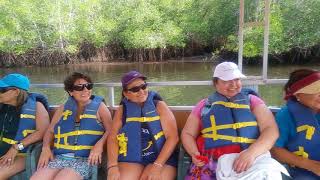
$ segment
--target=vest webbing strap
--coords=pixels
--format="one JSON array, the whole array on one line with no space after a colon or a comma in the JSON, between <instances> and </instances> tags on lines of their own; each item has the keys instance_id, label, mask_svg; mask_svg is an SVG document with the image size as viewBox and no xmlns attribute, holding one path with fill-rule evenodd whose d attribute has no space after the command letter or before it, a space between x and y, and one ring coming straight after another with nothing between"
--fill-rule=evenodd
<instances>
[{"instance_id":1,"label":"vest webbing strap","mask_svg":"<svg viewBox=\"0 0 320 180\"><path fill-rule=\"evenodd\" d=\"M15 140L3 137L2 136L1 141L2 141L8 144L12 144L13 146L13 144L17 144L17 140L16 142Z\"/></svg>"},{"instance_id":2,"label":"vest webbing strap","mask_svg":"<svg viewBox=\"0 0 320 180\"><path fill-rule=\"evenodd\" d=\"M304 147L300 146L298 148L299 150L294 152L294 154L299 155L297 156L301 156L305 158L309 158L307 157L309 156L307 152L304 151Z\"/></svg>"},{"instance_id":3,"label":"vest webbing strap","mask_svg":"<svg viewBox=\"0 0 320 180\"><path fill-rule=\"evenodd\" d=\"M86 114L82 114L84 115L80 115L80 119L88 118L93 119L97 119L97 116L96 115Z\"/></svg>"},{"instance_id":4,"label":"vest webbing strap","mask_svg":"<svg viewBox=\"0 0 320 180\"><path fill-rule=\"evenodd\" d=\"M54 143L54 147L58 148L56 149L62 148L60 149L75 150L73 151L80 150L90 150L93 146L76 145L66 145L62 144Z\"/></svg>"},{"instance_id":5,"label":"vest webbing strap","mask_svg":"<svg viewBox=\"0 0 320 180\"><path fill-rule=\"evenodd\" d=\"M222 105L229 108L234 108L245 109L249 109L250 107L249 105L241 104L234 103L232 102L217 101L215 101L217 102L213 102L212 105Z\"/></svg>"},{"instance_id":6,"label":"vest webbing strap","mask_svg":"<svg viewBox=\"0 0 320 180\"><path fill-rule=\"evenodd\" d=\"M217 127L214 115L211 115L210 118L211 123L211 127L206 128L201 131L202 135L202 137L207 138L211 138L215 141L219 139L223 140L227 140L231 141L235 143L252 143L256 140L254 139L252 139L244 137L238 137L226 135L223 135L217 134L217 130L222 129L233 128L235 129L250 126L257 126L257 122L246 122L230 124L222 125L218 125ZM207 132L213 132L210 134L206 134L204 133L209 133Z\"/></svg>"},{"instance_id":7,"label":"vest webbing strap","mask_svg":"<svg viewBox=\"0 0 320 180\"><path fill-rule=\"evenodd\" d=\"M231 141L235 143L251 143L255 142L255 139L252 139L244 137L237 137L225 135L218 135L218 134L214 136L213 134L203 134L202 137L207 138L211 138L215 140L219 140L219 139L223 140L227 140Z\"/></svg>"},{"instance_id":8,"label":"vest webbing strap","mask_svg":"<svg viewBox=\"0 0 320 180\"><path fill-rule=\"evenodd\" d=\"M81 130L73 131L66 133L60 134L59 132L59 128L58 130L58 134L54 136L56 137L54 138L64 138L69 136L84 135L103 135L104 133L105 132L90 130Z\"/></svg>"},{"instance_id":9,"label":"vest webbing strap","mask_svg":"<svg viewBox=\"0 0 320 180\"><path fill-rule=\"evenodd\" d=\"M297 132L306 131L306 138L307 140L311 140L315 130L315 127L307 125L304 125L297 127Z\"/></svg>"},{"instance_id":10,"label":"vest webbing strap","mask_svg":"<svg viewBox=\"0 0 320 180\"><path fill-rule=\"evenodd\" d=\"M228 129L238 129L246 127L255 126L257 126L257 122L238 122L240 123L226 124L222 125L218 125L214 128L215 130ZM213 131L213 127L208 127L210 128L206 128L201 131L203 134L207 133L211 131Z\"/></svg>"},{"instance_id":11,"label":"vest webbing strap","mask_svg":"<svg viewBox=\"0 0 320 180\"><path fill-rule=\"evenodd\" d=\"M153 117L134 117L126 118L126 122L150 122L160 120L160 116L155 116Z\"/></svg>"},{"instance_id":12,"label":"vest webbing strap","mask_svg":"<svg viewBox=\"0 0 320 180\"><path fill-rule=\"evenodd\" d=\"M26 114L22 114L21 113L20 118L26 118L35 119L35 116L34 115Z\"/></svg>"},{"instance_id":13,"label":"vest webbing strap","mask_svg":"<svg viewBox=\"0 0 320 180\"><path fill-rule=\"evenodd\" d=\"M36 131L35 130L25 129L27 130L23 130L22 133L25 138L27 135L32 133Z\"/></svg>"},{"instance_id":14,"label":"vest webbing strap","mask_svg":"<svg viewBox=\"0 0 320 180\"><path fill-rule=\"evenodd\" d=\"M58 127L58 132L57 137L56 136L55 134L56 139L57 138L57 144L60 144L60 133L61 129L59 125Z\"/></svg>"}]
</instances>

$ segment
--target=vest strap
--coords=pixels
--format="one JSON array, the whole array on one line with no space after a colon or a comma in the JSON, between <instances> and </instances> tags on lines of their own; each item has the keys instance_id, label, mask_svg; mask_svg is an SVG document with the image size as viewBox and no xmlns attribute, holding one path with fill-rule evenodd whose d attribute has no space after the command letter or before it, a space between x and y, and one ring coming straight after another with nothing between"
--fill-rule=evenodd
<instances>
[{"instance_id":1,"label":"vest strap","mask_svg":"<svg viewBox=\"0 0 320 180\"><path fill-rule=\"evenodd\" d=\"M27 129L26 129L22 131L23 136L26 137L27 135L32 133L36 131L35 130Z\"/></svg>"},{"instance_id":2,"label":"vest strap","mask_svg":"<svg viewBox=\"0 0 320 180\"><path fill-rule=\"evenodd\" d=\"M214 128L212 127L206 128L201 131L203 134L208 132L213 131L213 129L217 130L226 129L238 129L246 127L255 126L257 126L257 122L241 122L237 123L229 124L218 125Z\"/></svg>"},{"instance_id":3,"label":"vest strap","mask_svg":"<svg viewBox=\"0 0 320 180\"><path fill-rule=\"evenodd\" d=\"M249 105L241 104L233 103L233 102L215 101L217 102L213 102L212 105L212 106L215 105L222 105L229 108L244 109L249 109L250 107Z\"/></svg>"},{"instance_id":4,"label":"vest strap","mask_svg":"<svg viewBox=\"0 0 320 180\"><path fill-rule=\"evenodd\" d=\"M26 114L22 114L21 113L20 118L24 118L35 119L35 116L34 115Z\"/></svg>"},{"instance_id":5,"label":"vest strap","mask_svg":"<svg viewBox=\"0 0 320 180\"><path fill-rule=\"evenodd\" d=\"M60 138L61 130L60 126L58 126L58 132L57 137L55 136L57 139L57 143L55 144L57 144L56 148L60 148L59 144L60 146L60 142L61 136Z\"/></svg>"},{"instance_id":6,"label":"vest strap","mask_svg":"<svg viewBox=\"0 0 320 180\"><path fill-rule=\"evenodd\" d=\"M78 131L73 131L66 133L61 134L58 132L57 136L56 134L55 137L56 138L64 138L69 136L84 135L100 135L104 134L104 132L91 130L76 130ZM57 130L59 131L59 129Z\"/></svg>"},{"instance_id":7,"label":"vest strap","mask_svg":"<svg viewBox=\"0 0 320 180\"><path fill-rule=\"evenodd\" d=\"M126 118L126 122L150 122L160 120L160 116L155 116L153 117L134 117Z\"/></svg>"},{"instance_id":8,"label":"vest strap","mask_svg":"<svg viewBox=\"0 0 320 180\"><path fill-rule=\"evenodd\" d=\"M90 150L93 146L76 145L66 145L62 144L54 143L54 147L59 148L70 150L75 150L73 151L82 150Z\"/></svg>"},{"instance_id":9,"label":"vest strap","mask_svg":"<svg viewBox=\"0 0 320 180\"><path fill-rule=\"evenodd\" d=\"M298 151L296 151L293 153L299 156L301 156L305 158L308 158L309 154L308 153L304 151L304 147L300 146L298 147Z\"/></svg>"},{"instance_id":10,"label":"vest strap","mask_svg":"<svg viewBox=\"0 0 320 180\"><path fill-rule=\"evenodd\" d=\"M251 126L255 126L258 124L255 122L246 122L230 124L225 125L221 125L217 126L216 123L214 115L211 115L210 118L211 123L211 127L205 129L201 131L202 135L202 137L207 138L211 138L215 141L219 139L223 140L227 140L231 141L235 143L252 143L256 140L244 137L239 137L224 135L217 134L218 127L219 129L234 128L240 128L240 126L244 127ZM209 132L213 132L210 134L205 134Z\"/></svg>"},{"instance_id":11,"label":"vest strap","mask_svg":"<svg viewBox=\"0 0 320 180\"><path fill-rule=\"evenodd\" d=\"M211 134L203 134L202 137L207 138L211 138L215 140L220 140L218 139L224 140L228 140L234 143L246 143L250 144L256 141L254 140L256 139L252 139L244 137L237 137L233 136L223 135L215 134L217 135Z\"/></svg>"},{"instance_id":12,"label":"vest strap","mask_svg":"<svg viewBox=\"0 0 320 180\"><path fill-rule=\"evenodd\" d=\"M14 145L12 144L17 144L18 142L12 139L7 138L3 137L2 136L1 141L2 141L8 144Z\"/></svg>"},{"instance_id":13,"label":"vest strap","mask_svg":"<svg viewBox=\"0 0 320 180\"><path fill-rule=\"evenodd\" d=\"M307 140L311 140L313 135L315 131L315 127L308 125L303 125L298 127L297 128L297 132L306 131L306 138Z\"/></svg>"},{"instance_id":14,"label":"vest strap","mask_svg":"<svg viewBox=\"0 0 320 180\"><path fill-rule=\"evenodd\" d=\"M97 119L97 116L96 115L86 114L82 114L84 115L80 115L80 119L88 118L93 119Z\"/></svg>"}]
</instances>

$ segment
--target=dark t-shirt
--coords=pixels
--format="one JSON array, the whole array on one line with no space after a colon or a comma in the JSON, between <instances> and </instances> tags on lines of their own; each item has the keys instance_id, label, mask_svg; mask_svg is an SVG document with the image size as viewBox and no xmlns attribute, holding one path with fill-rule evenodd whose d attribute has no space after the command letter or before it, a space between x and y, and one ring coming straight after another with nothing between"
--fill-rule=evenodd
<instances>
[{"instance_id":1,"label":"dark t-shirt","mask_svg":"<svg viewBox=\"0 0 320 180\"><path fill-rule=\"evenodd\" d=\"M15 106L13 106L5 104L0 104L0 138L4 137L8 138L13 139L15 138L19 123L20 117L20 113ZM0 141L0 157L4 155L9 149L12 146L2 141Z\"/></svg>"}]
</instances>

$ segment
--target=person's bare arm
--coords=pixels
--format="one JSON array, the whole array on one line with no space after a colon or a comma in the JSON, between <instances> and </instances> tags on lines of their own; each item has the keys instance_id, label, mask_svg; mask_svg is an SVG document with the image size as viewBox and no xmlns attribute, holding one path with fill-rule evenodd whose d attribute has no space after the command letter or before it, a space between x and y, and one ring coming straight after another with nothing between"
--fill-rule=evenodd
<instances>
[{"instance_id":1,"label":"person's bare arm","mask_svg":"<svg viewBox=\"0 0 320 180\"><path fill-rule=\"evenodd\" d=\"M256 117L258 125L260 131L260 135L256 141L252 144L251 144L247 150L241 152L239 156L234 162L233 166L236 172L241 172L247 170L253 163L256 157L270 150L275 142L279 135L278 129L273 115L271 111L267 108L265 104L261 104L259 105L253 109L253 113Z\"/></svg>"},{"instance_id":2,"label":"person's bare arm","mask_svg":"<svg viewBox=\"0 0 320 180\"><path fill-rule=\"evenodd\" d=\"M282 163L288 164L288 165L297 167L311 171L319 176L320 176L320 162L301 157L302 156L297 156L297 155L291 152L284 148L278 147L274 147L271 149L271 153L273 157Z\"/></svg>"},{"instance_id":3,"label":"person's bare arm","mask_svg":"<svg viewBox=\"0 0 320 180\"><path fill-rule=\"evenodd\" d=\"M108 178L106 179L116 180L120 179L120 173L118 165L118 153L119 147L117 137L119 131L122 127L122 121L123 107L120 105L116 111L114 115L114 116L110 132L107 139L107 146L108 164L107 172L108 174Z\"/></svg>"},{"instance_id":4,"label":"person's bare arm","mask_svg":"<svg viewBox=\"0 0 320 180\"><path fill-rule=\"evenodd\" d=\"M56 124L57 124L61 117L64 109L64 105L60 105L55 112L50 124L48 128L45 133L43 140L42 152L41 153L38 164L38 169L44 167L48 164L49 160L53 160L53 158L54 158L51 150L51 146L53 142L54 138L54 128Z\"/></svg>"},{"instance_id":5,"label":"person's bare arm","mask_svg":"<svg viewBox=\"0 0 320 180\"><path fill-rule=\"evenodd\" d=\"M48 127L50 122L49 117L49 115L43 104L39 102L37 102L36 105L36 114L35 119L36 125L36 129L33 133L29 135L21 141L22 143L25 147L29 145L42 140L45 132L46 131Z\"/></svg>"},{"instance_id":6,"label":"person's bare arm","mask_svg":"<svg viewBox=\"0 0 320 180\"><path fill-rule=\"evenodd\" d=\"M181 136L182 143L184 147L187 152L192 158L192 162L197 166L202 166L206 163L202 161L197 159L196 156L199 155L200 155L200 153L197 147L196 140L199 135L200 127L200 123L199 125L200 120L195 114L191 113L188 118L184 127L182 131Z\"/></svg>"}]
</instances>

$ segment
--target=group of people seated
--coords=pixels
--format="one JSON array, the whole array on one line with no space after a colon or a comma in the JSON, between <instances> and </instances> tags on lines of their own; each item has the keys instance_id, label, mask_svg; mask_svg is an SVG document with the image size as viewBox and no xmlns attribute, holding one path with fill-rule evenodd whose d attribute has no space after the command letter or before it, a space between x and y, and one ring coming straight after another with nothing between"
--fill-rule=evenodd
<instances>
[{"instance_id":1,"label":"group of people seated","mask_svg":"<svg viewBox=\"0 0 320 180\"><path fill-rule=\"evenodd\" d=\"M130 71L122 76L122 97L119 105L112 117L102 97L91 94L94 84L88 75L75 72L65 78L64 83L64 89L69 96L66 102L58 107L50 121L49 112L49 103L44 95L29 92L30 86L29 80L26 76L16 73L8 74L0 79L0 180L9 178L25 169L25 155L29 146L39 141L43 142L41 154L38 163L37 171L32 175L31 180L42 179L86 179L90 178L93 166L100 165L105 155L107 160L107 180L145 180L176 179L177 173L179 136L176 121L172 112L157 92L148 90L147 77L136 71ZM198 102L191 112L181 133L181 141L184 148L191 158L192 162L185 177L186 180L201 179L205 180L214 179L224 180L239 179L320 179L320 154L316 153L320 145L320 72L309 69L300 69L291 73L284 89L286 103L277 114L275 118L264 102L255 91L242 87L241 79L246 78L233 62L224 62L216 65L212 78L214 90L212 94ZM104 151L106 145L108 152Z\"/></svg>"}]
</instances>

